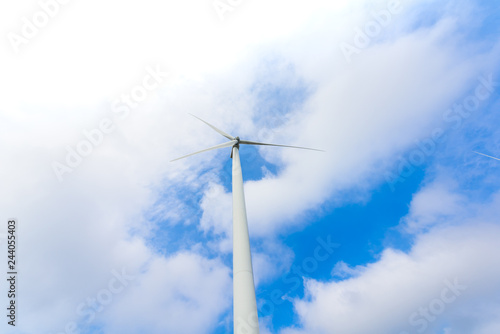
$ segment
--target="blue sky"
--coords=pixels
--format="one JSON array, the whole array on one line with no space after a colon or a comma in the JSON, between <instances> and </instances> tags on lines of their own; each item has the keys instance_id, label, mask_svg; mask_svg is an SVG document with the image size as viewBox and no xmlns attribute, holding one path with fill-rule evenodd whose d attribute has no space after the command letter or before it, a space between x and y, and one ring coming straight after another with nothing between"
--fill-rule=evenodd
<instances>
[{"instance_id":1,"label":"blue sky","mask_svg":"<svg viewBox=\"0 0 500 334\"><path fill-rule=\"evenodd\" d=\"M231 162L229 147L170 163L171 159L224 142L224 138L192 116L189 112L242 139L319 148L326 152L243 146L241 156L261 334L388 334L497 334L500 329L499 249L500 161L476 153L500 158L499 106L500 11L493 1L308 1L205 1L177 2L98 0L67 3L25 0L0 6L3 36L0 87L5 93L0 101L0 144L4 159L0 171L2 221L15 216L20 223L18 319L15 327L0 323L1 333L128 333L232 333L232 251ZM6 248L6 224L0 225L0 249ZM2 292L2 304L10 302Z\"/></svg>"}]
</instances>

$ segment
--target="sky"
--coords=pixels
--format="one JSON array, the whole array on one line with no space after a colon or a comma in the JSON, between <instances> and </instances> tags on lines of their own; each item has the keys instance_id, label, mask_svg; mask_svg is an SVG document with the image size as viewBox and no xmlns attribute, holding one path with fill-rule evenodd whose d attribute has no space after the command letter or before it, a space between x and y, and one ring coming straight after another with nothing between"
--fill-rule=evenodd
<instances>
[{"instance_id":1,"label":"sky","mask_svg":"<svg viewBox=\"0 0 500 334\"><path fill-rule=\"evenodd\" d=\"M500 333L500 149L500 62L500 9L494 1L408 0L313 0L309 1L217 0L164 1L144 0L26 0L0 3L1 40L0 47L0 189L0 244L3 273L0 282L1 334L232 333L232 216L230 148L226 148L171 162L176 158L226 141L190 113L241 139L316 148L325 152L272 147L240 147L261 334L469 334L496 334ZM9 297L8 228L10 219L16 221L15 298ZM15 302L15 321L9 318L11 301Z\"/></svg>"}]
</instances>

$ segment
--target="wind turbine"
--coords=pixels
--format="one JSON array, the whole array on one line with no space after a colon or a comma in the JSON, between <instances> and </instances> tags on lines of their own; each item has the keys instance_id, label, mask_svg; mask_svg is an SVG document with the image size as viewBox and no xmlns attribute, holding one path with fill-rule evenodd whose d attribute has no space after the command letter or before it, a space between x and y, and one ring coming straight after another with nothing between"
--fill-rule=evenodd
<instances>
[{"instance_id":1,"label":"wind turbine","mask_svg":"<svg viewBox=\"0 0 500 334\"><path fill-rule=\"evenodd\" d=\"M228 147L232 147L231 155L232 161L232 184L233 206L233 318L234 334L259 334L258 318L251 255L245 201L244 197L242 173L239 152L239 145L260 145L284 147L321 151L316 149L294 146L273 144L242 140L238 137L234 137L219 129L196 116L191 114L193 116L206 124L230 141L193 153L171 160L174 161L181 159L200 153L216 149Z\"/></svg>"},{"instance_id":2,"label":"wind turbine","mask_svg":"<svg viewBox=\"0 0 500 334\"><path fill-rule=\"evenodd\" d=\"M500 161L500 159L492 156L488 155L475 151L473 151L474 153L488 157L493 159L498 160Z\"/></svg>"}]
</instances>

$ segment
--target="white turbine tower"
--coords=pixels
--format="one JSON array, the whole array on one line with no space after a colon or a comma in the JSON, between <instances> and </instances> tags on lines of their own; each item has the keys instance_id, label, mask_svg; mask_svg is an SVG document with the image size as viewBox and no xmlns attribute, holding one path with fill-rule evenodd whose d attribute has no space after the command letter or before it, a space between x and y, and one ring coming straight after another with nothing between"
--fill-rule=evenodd
<instances>
[{"instance_id":1,"label":"white turbine tower","mask_svg":"<svg viewBox=\"0 0 500 334\"><path fill-rule=\"evenodd\" d=\"M239 152L239 145L243 144L287 147L319 151L321 150L303 147L263 143L251 141L242 140L238 137L234 137L228 134L205 121L191 114L193 116L206 124L230 141L172 160L173 161L181 159L200 153L216 149L228 147L232 147L231 158L233 159L232 166L232 184L233 206L233 310L234 334L259 334L257 309L251 255L248 228L244 195L242 173Z\"/></svg>"}]
</instances>

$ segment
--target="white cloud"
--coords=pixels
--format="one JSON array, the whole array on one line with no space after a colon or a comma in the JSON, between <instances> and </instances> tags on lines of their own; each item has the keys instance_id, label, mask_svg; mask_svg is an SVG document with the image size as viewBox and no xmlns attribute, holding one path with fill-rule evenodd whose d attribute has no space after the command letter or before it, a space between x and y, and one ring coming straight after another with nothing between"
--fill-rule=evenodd
<instances>
[{"instance_id":1,"label":"white cloud","mask_svg":"<svg viewBox=\"0 0 500 334\"><path fill-rule=\"evenodd\" d=\"M217 324L222 313L228 309L231 302L232 288L229 269L217 260L208 260L198 255L190 253L180 253L166 259L157 259L152 262L148 270L137 281L137 285L131 289L105 319L107 330L111 332L130 333L146 332L153 333L210 333Z\"/></svg>"},{"instance_id":2,"label":"white cloud","mask_svg":"<svg viewBox=\"0 0 500 334\"><path fill-rule=\"evenodd\" d=\"M497 257L490 255L500 252L497 240L500 236L498 221L498 199L494 199L476 216L471 219L463 218L460 225L451 226L443 225L433 228L427 233L418 236L409 254L387 248L377 262L365 266L363 272L356 277L337 282L318 282L310 279L306 285L306 298L295 301L295 307L303 326L301 330L286 329L281 333L366 333L435 332L444 323L448 323L453 333L462 333L463 329L467 328L466 332L478 332L482 327L487 334L495 326L496 314L486 310L499 308L497 297L500 293L496 283L500 278L499 261ZM420 202L412 209L413 214L428 213L428 208L422 202L432 203L435 199L435 192L424 189L422 193L418 194ZM449 284L458 286L459 293L452 299ZM426 320L425 309L430 313L429 320ZM459 215L452 218L460 220L460 213L454 212Z\"/></svg>"},{"instance_id":3,"label":"white cloud","mask_svg":"<svg viewBox=\"0 0 500 334\"><path fill-rule=\"evenodd\" d=\"M110 318L100 320L104 326L119 326L120 314L131 315L134 299L142 302L144 318L159 325L150 331L178 330L181 322L168 323L161 313L154 312L139 295L142 291L160 311L176 307L181 318L191 311L197 311L197 323L190 322L185 332L207 332L229 307L227 269L217 261L189 253L158 255L144 240L151 234L152 223L144 218L147 210L157 208L158 216L181 224L192 213L181 205L175 191L184 183L192 191L207 191L201 202L203 214L200 230L224 236L218 250L230 250L230 196L218 186L216 154L227 159L228 152L207 154L170 165L170 159L220 142L221 138L185 113L191 112L234 134L255 135L260 129L253 122L256 98L248 89L262 78L254 74L262 63L273 57L294 68L294 76L314 92L303 106L291 111L294 116L274 134L273 141L328 149L327 153L261 149L263 156L284 168L281 174L245 184L251 236L268 236L299 223L297 217L327 200L337 189L366 188L381 179L369 180L370 175L386 166L381 161L402 150L422 136L450 102L459 97L480 72L489 70L496 58L494 52L475 62L481 51L453 36L459 24L446 19L426 30L400 36L402 19L390 25L399 33L364 50L351 65L346 65L337 43L352 38L354 28L366 21L367 11L353 11L364 7L365 1L346 6L344 1L286 2L249 1L237 9L227 22L221 22L209 2L112 1L71 2L16 56L5 38L0 50L5 57L0 66L0 92L0 149L4 158L0 171L0 211L20 219L21 296L20 300L22 319L18 329L26 332L61 331L67 323L75 320L77 305L107 285L113 271L126 267L142 285L129 288L106 311ZM117 128L59 184L50 164L55 160L63 162L70 147L85 139L82 130L95 128L104 117L110 118ZM111 102L143 81L145 67L158 64L172 75L124 120L112 113ZM31 15L39 6L32 1L0 4L1 32L21 31L21 16ZM271 279L289 259L285 249L275 253L287 256L282 262L262 255L255 260L262 280ZM200 297L174 294L201 286ZM169 200L155 207L165 192ZM388 254L389 259L397 259L402 255Z\"/></svg>"},{"instance_id":4,"label":"white cloud","mask_svg":"<svg viewBox=\"0 0 500 334\"><path fill-rule=\"evenodd\" d=\"M404 222L406 230L411 233L418 233L441 223L451 224L453 217L459 217L463 219L467 213L465 207L468 201L466 197L457 193L455 190L456 187L451 187L446 183L450 182L440 183L434 182L420 191L413 197L410 208L410 214L404 218Z\"/></svg>"},{"instance_id":5,"label":"white cloud","mask_svg":"<svg viewBox=\"0 0 500 334\"><path fill-rule=\"evenodd\" d=\"M338 261L335 265L331 272L331 276L334 277L338 277L342 279L348 278L351 277L356 276L362 273L363 269L363 267L361 266L351 267L343 261Z\"/></svg>"},{"instance_id":6,"label":"white cloud","mask_svg":"<svg viewBox=\"0 0 500 334\"><path fill-rule=\"evenodd\" d=\"M292 250L275 240L264 240L260 243L258 249L254 248L252 254L252 259L254 271L255 282L256 286L263 282L269 282L288 271L293 261L294 254Z\"/></svg>"},{"instance_id":7,"label":"white cloud","mask_svg":"<svg viewBox=\"0 0 500 334\"><path fill-rule=\"evenodd\" d=\"M485 55L480 51L464 54L458 45L464 43L456 33L460 28L463 11L450 18L446 15L431 26L414 31L406 31L401 35L376 43L364 51L348 66L334 43L325 48L326 41L339 41L347 36L323 27L308 26L301 36L289 41L279 56L293 64L298 76L305 78L308 85L315 88L303 107L293 111L293 121L287 122L270 138L273 142L321 148L328 151L323 153L260 147L261 154L270 161L284 167L279 176L246 182L245 187L249 221L253 234L261 236L282 232L288 227L299 224L301 215L318 207L327 198L333 198L334 206L352 200L336 198L335 194L342 190L356 188L364 191L383 180L383 172L387 171L395 157L418 141L429 137L436 125L444 127L443 114L452 103L463 98L463 94L476 85L479 75L494 68L493 56L497 51ZM424 16L409 2L399 20L392 22L395 28L406 16L411 21L416 12ZM224 218L207 207L205 214L213 221ZM366 19L367 15L354 21L353 26ZM318 54L329 60L317 61ZM305 45L307 45L307 54L303 54ZM309 35L317 36L310 40ZM348 21L349 15L342 19ZM471 42L472 49L477 47Z\"/></svg>"}]
</instances>

